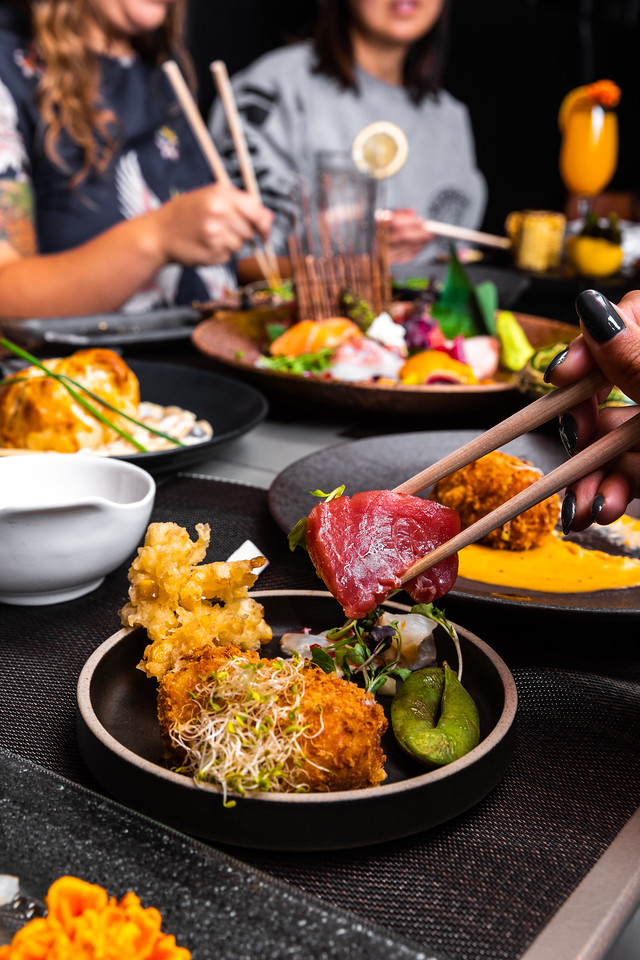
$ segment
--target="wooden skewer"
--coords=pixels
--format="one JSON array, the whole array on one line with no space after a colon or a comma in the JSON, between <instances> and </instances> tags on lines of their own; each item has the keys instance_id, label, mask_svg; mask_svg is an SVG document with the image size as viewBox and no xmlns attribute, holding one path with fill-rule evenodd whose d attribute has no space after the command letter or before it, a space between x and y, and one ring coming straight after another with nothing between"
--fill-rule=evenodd
<instances>
[{"instance_id":1,"label":"wooden skewer","mask_svg":"<svg viewBox=\"0 0 640 960\"><path fill-rule=\"evenodd\" d=\"M608 385L609 381L599 369L594 369L580 381L562 388L555 389L536 400L434 464L397 486L393 492L415 494L425 489L464 466L539 426L574 406Z\"/></svg>"},{"instance_id":2,"label":"wooden skewer","mask_svg":"<svg viewBox=\"0 0 640 960\"><path fill-rule=\"evenodd\" d=\"M217 60L211 63L210 67L225 113L238 159L245 187L248 192L261 202L261 195L253 167L242 125L235 101L226 66L223 61ZM265 242L264 249L271 274L270 284L273 288L281 282L277 258L270 244Z\"/></svg>"},{"instance_id":3,"label":"wooden skewer","mask_svg":"<svg viewBox=\"0 0 640 960\"><path fill-rule=\"evenodd\" d=\"M163 62L162 67L170 82L198 143L218 183L227 186L231 186L231 181L190 90L176 62L171 60ZM263 251L256 247L255 252L259 266L268 283L273 286L270 279L271 269Z\"/></svg>"},{"instance_id":4,"label":"wooden skewer","mask_svg":"<svg viewBox=\"0 0 640 960\"><path fill-rule=\"evenodd\" d=\"M493 530L603 465L640 442L640 413L636 415L611 432L601 438L536 482L409 567L401 579L404 583L484 536Z\"/></svg>"}]
</instances>

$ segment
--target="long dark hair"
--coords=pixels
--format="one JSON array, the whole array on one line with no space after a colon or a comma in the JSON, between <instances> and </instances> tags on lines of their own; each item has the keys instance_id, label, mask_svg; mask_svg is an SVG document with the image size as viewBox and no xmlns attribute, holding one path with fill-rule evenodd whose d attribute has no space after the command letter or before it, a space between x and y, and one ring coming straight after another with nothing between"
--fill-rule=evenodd
<instances>
[{"instance_id":1,"label":"long dark hair","mask_svg":"<svg viewBox=\"0 0 640 960\"><path fill-rule=\"evenodd\" d=\"M323 73L338 80L344 89L357 89L350 30L352 19L349 0L325 0L320 5L317 17L314 39L316 57L315 72ZM403 84L414 103L419 103L430 93L436 94L441 86L448 46L448 27L450 0L444 0L441 14L432 29L411 46L404 65Z\"/></svg>"}]
</instances>

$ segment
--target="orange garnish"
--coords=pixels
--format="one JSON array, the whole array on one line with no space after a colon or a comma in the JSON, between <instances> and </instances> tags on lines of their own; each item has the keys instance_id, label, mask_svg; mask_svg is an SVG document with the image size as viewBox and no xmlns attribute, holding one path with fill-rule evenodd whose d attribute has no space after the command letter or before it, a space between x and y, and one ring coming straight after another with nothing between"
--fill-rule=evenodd
<instances>
[{"instance_id":1,"label":"orange garnish","mask_svg":"<svg viewBox=\"0 0 640 960\"><path fill-rule=\"evenodd\" d=\"M44 960L49 957L59 957L68 960L170 960L191 960L190 950L176 946L175 937L161 933L161 915L154 907L143 908L139 899L133 892L129 892L118 902L101 887L72 876L63 876L54 882L49 889L46 899L48 910L47 916L31 920L15 934L9 945L0 946L0 960Z\"/></svg>"},{"instance_id":2,"label":"orange garnish","mask_svg":"<svg viewBox=\"0 0 640 960\"><path fill-rule=\"evenodd\" d=\"M588 98L606 108L614 108L619 102L621 95L621 90L612 80L600 80L588 85L586 89L586 94Z\"/></svg>"}]
</instances>

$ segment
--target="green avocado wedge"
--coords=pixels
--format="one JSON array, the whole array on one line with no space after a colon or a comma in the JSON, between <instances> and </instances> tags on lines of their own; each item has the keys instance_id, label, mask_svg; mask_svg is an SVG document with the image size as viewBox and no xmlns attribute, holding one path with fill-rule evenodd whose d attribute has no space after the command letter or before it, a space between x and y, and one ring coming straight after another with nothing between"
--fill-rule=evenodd
<instances>
[{"instance_id":1,"label":"green avocado wedge","mask_svg":"<svg viewBox=\"0 0 640 960\"><path fill-rule=\"evenodd\" d=\"M479 744L480 736L478 710L472 698L459 681L454 671L445 663L443 668L429 668L414 672L404 683L392 701L391 710L392 729L399 744L410 755L430 768L437 768L457 760Z\"/></svg>"}]
</instances>

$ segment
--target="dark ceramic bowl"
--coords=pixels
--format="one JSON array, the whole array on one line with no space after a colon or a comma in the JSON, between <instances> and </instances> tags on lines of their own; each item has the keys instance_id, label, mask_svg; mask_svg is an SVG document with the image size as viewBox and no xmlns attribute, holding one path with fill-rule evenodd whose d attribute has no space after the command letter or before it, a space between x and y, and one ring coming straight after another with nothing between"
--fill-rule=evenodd
<instances>
[{"instance_id":1,"label":"dark ceramic bowl","mask_svg":"<svg viewBox=\"0 0 640 960\"><path fill-rule=\"evenodd\" d=\"M504 662L488 645L462 628L458 627L464 663L463 682L477 703L481 725L481 744L461 759L431 772L400 751L389 728L383 739L388 779L381 785L365 789L327 793L289 794L262 793L238 799L235 808L223 808L221 791L210 785L196 785L191 778L170 771L163 763L163 748L156 713L156 684L135 668L148 641L143 630L123 630L106 640L87 661L78 683L78 737L82 755L93 776L113 796L129 806L189 834L217 842L255 848L283 850L320 850L358 847L414 834L453 818L480 801L501 780L512 754L517 697L514 679ZM323 591L256 592L275 636L307 626L319 631L345 620L337 601ZM449 638L439 629L438 658L456 664L455 651ZM388 608L408 611L408 607L391 603Z\"/></svg>"}]
</instances>

